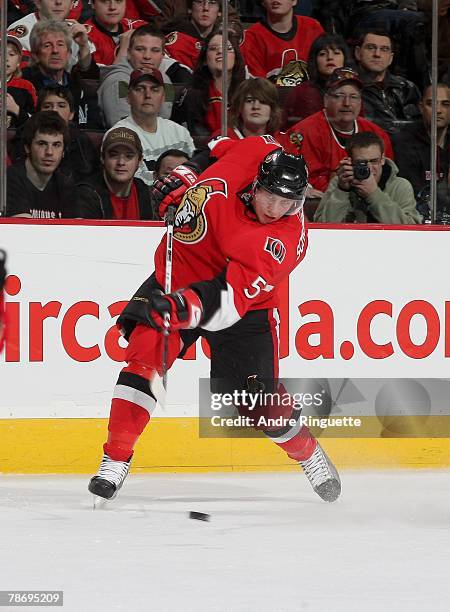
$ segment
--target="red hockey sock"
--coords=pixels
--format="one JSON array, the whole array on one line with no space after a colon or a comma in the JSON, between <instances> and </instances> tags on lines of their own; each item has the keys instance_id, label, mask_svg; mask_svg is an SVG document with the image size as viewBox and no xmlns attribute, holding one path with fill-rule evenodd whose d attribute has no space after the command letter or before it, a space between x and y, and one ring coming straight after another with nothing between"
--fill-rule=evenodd
<instances>
[{"instance_id":1,"label":"red hockey sock","mask_svg":"<svg viewBox=\"0 0 450 612\"><path fill-rule=\"evenodd\" d=\"M275 443L286 452L289 457L297 461L303 461L311 457L317 445L317 441L311 434L308 428L304 424L298 433L292 438L286 442L278 443L274 440Z\"/></svg>"},{"instance_id":2,"label":"red hockey sock","mask_svg":"<svg viewBox=\"0 0 450 612\"><path fill-rule=\"evenodd\" d=\"M148 411L134 403L122 399L114 398L112 401L109 423L108 427L109 433L107 442L103 446L104 452L108 454L113 460L120 461L126 461L132 456L134 447L139 437L145 428L150 418Z\"/></svg>"}]
</instances>

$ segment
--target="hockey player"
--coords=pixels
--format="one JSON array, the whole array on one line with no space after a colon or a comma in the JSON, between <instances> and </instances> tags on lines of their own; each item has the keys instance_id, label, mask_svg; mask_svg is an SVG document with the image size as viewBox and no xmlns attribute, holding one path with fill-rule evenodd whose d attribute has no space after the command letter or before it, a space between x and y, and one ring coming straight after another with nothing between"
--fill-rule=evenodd
<instances>
[{"instance_id":1,"label":"hockey player","mask_svg":"<svg viewBox=\"0 0 450 612\"><path fill-rule=\"evenodd\" d=\"M179 166L167 180L169 194L161 201L160 212L164 217L168 204L184 193L175 215L172 286L172 293L163 295L165 273L165 237L155 252L155 273L140 287L118 319L118 324L129 343L126 352L127 366L121 371L113 396L108 429L109 433L99 471L89 482L89 491L108 500L116 496L129 470L135 444L148 422L156 403L151 387L156 372L161 376L163 334L165 315L170 314L167 359L168 368L199 336L205 336L211 348L211 379L229 390L231 385L238 390L261 388L262 380L268 392L280 390L278 379L277 291L279 285L302 260L307 249L307 232L304 221L303 206L307 184L307 169L302 157L287 154L271 136L258 136L236 141L224 137L212 144L212 155L218 160L198 177L190 167ZM315 491L326 501L334 501L340 494L341 484L336 470L307 427L301 426L298 408L289 405L287 412L296 418L295 426L263 430L273 441L302 466ZM179 176L179 191L173 191L173 175ZM286 407L274 406L274 413L286 412Z\"/></svg>"}]
</instances>

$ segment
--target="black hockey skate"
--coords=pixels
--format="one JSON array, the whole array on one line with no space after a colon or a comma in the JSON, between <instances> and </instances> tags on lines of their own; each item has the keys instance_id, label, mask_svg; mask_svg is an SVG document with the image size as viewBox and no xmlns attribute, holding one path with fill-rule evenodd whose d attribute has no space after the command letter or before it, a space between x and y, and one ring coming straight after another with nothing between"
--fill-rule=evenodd
<instances>
[{"instance_id":1,"label":"black hockey skate","mask_svg":"<svg viewBox=\"0 0 450 612\"><path fill-rule=\"evenodd\" d=\"M312 486L315 492L326 502L333 502L337 500L341 492L341 482L339 476L335 467L318 442L316 448L309 459L299 462Z\"/></svg>"},{"instance_id":2,"label":"black hockey skate","mask_svg":"<svg viewBox=\"0 0 450 612\"><path fill-rule=\"evenodd\" d=\"M93 494L108 500L114 499L122 486L130 468L131 458L127 461L116 461L112 459L105 453L102 460L98 473L90 480L88 487L89 491Z\"/></svg>"}]
</instances>

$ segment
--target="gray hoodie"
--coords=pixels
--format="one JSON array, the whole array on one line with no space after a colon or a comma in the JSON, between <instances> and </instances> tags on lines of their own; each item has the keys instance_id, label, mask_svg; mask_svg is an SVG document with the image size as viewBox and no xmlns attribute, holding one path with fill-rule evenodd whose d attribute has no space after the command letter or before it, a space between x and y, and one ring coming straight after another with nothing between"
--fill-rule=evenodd
<instances>
[{"instance_id":1,"label":"gray hoodie","mask_svg":"<svg viewBox=\"0 0 450 612\"><path fill-rule=\"evenodd\" d=\"M98 101L103 114L105 124L108 129L122 119L130 114L130 109L127 98L129 79L133 69L126 57L116 64L100 67L100 85L98 91ZM188 84L190 80L190 70L170 58L164 57L159 67L165 83L169 85L165 87L166 93L166 99L160 110L159 116L170 119L174 97L174 88L170 86L174 81Z\"/></svg>"}]
</instances>

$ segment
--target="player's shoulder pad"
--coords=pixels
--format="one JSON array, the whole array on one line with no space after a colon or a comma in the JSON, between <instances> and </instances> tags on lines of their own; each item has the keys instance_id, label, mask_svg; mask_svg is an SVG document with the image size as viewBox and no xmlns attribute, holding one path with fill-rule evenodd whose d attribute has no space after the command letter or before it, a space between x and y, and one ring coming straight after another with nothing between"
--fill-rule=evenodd
<instances>
[{"instance_id":1,"label":"player's shoulder pad","mask_svg":"<svg viewBox=\"0 0 450 612\"><path fill-rule=\"evenodd\" d=\"M212 156L218 159L224 155L232 148L236 145L236 140L232 139L227 136L223 136L219 135L212 139L208 143L208 147L210 150Z\"/></svg>"}]
</instances>

